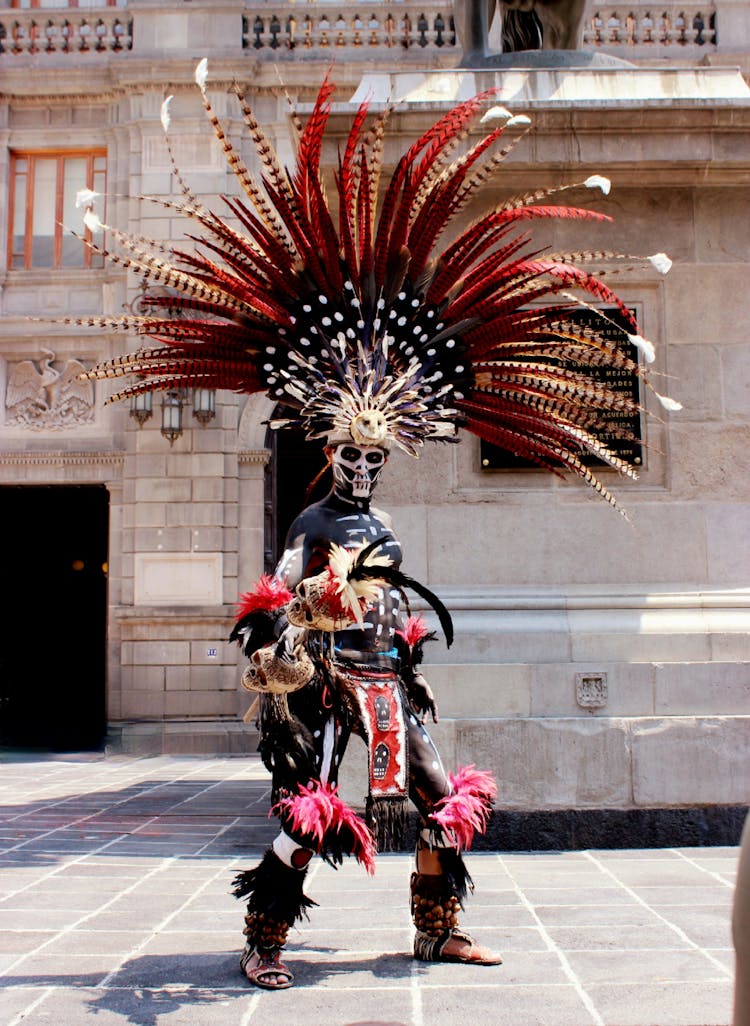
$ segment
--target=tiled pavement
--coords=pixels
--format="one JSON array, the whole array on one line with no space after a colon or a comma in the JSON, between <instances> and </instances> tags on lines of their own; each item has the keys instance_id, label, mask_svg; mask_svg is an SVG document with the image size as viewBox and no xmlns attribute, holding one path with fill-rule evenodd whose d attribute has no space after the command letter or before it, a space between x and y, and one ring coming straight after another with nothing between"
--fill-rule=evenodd
<instances>
[{"instance_id":1,"label":"tiled pavement","mask_svg":"<svg viewBox=\"0 0 750 1026\"><path fill-rule=\"evenodd\" d=\"M481 940L502 950L506 964L495 968L417 964L408 957L410 934L406 897L410 858L401 855L381 856L374 879L350 863L337 872L317 863L311 871L308 891L321 905L290 943L288 961L297 975L294 989L270 994L245 985L237 970L242 908L227 891L233 872L249 864L275 832L267 817L268 779L257 759L136 758L85 756L0 758L0 1026L80 1026L215 1026L587 1026L727 1026L730 1020L732 978L729 915L737 850L730 848L475 855L470 862L477 888L463 921Z\"/></svg>"}]
</instances>

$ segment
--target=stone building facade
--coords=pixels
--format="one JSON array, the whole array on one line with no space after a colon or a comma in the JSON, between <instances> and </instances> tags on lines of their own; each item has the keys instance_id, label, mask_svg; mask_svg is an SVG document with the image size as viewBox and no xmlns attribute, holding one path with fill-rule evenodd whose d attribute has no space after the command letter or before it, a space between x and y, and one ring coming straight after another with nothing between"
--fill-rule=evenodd
<instances>
[{"instance_id":1,"label":"stone building facade","mask_svg":"<svg viewBox=\"0 0 750 1026\"><path fill-rule=\"evenodd\" d=\"M666 7L657 19L647 3L591 6L584 29L585 50L626 58L633 67L461 73L450 3L230 3L213 0L61 4L42 0L0 8L0 188L9 201L0 205L0 456L0 505L12 600L0 657L0 726L6 742L66 746L99 742L135 752L246 752L254 747L235 651L225 643L235 600L271 561L287 510L276 501L281 480L304 484L318 468L272 442L264 425L272 408L266 400L218 394L212 416L192 394L180 401L181 431L169 442L160 398L149 413L102 403L111 388L78 382L77 371L122 348L123 338L61 320L137 308L140 284L117 266L102 264L58 224L83 231L71 197L82 184L106 193L105 221L132 232L176 243L183 237L184 219L139 195L178 199L158 116L164 96L171 93L174 154L195 192L211 207L236 187L207 125L192 78L198 59L208 56L210 99L252 168L253 159L231 86L237 78L282 155L291 153L285 88L304 111L332 59L338 88L332 128L343 133L357 91L401 98L389 138L388 159L462 91L498 84L504 105L532 117L532 130L491 186L498 198L537 186L607 174L613 194L591 202L616 217L613 228L554 227L548 240L555 249L585 246L636 254L667 250L675 264L665 279L636 261L611 279L658 347L658 387L683 402L683 412L667 415L644 393L646 450L638 483L611 482L632 517L628 524L576 483L531 470L488 469L472 436L447 453L429 449L419 462L394 456L377 495L403 537L407 570L436 590L454 613L458 639L449 653L433 644L428 667L443 713L435 732L448 761L477 761L498 773L501 805L511 810L638 809L744 804L750 800L750 314L747 303L750 94L741 73L750 70L750 14L739 0Z\"/></svg>"}]
</instances>

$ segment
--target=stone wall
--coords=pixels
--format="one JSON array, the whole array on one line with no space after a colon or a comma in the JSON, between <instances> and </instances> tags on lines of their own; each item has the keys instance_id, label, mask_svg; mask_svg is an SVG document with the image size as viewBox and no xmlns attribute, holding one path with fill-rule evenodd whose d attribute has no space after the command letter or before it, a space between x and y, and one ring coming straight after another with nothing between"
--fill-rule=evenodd
<instances>
[{"instance_id":1,"label":"stone wall","mask_svg":"<svg viewBox=\"0 0 750 1026\"><path fill-rule=\"evenodd\" d=\"M553 248L595 247L640 255L666 249L676 263L665 280L637 261L611 278L658 347L657 387L683 402L683 412L667 416L648 393L647 456L638 484L611 482L632 519L629 524L577 484L536 473L483 471L477 441L469 437L448 451L431 448L418 463L394 455L377 497L392 514L406 551L405 569L438 591L455 614L455 647L430 646L427 669L443 714L435 733L448 762L477 762L496 771L505 809L622 809L744 803L750 798L745 758L750 732L750 551L746 539L750 494L747 439L750 414L750 350L746 301L749 106L738 85L711 69L692 70L691 87L710 80L715 94L617 100L622 81L597 100L592 78L577 82L589 99L564 100L532 76L512 109L532 114L533 128L491 187L498 200L516 191L603 172L614 182L611 197L569 196L615 215L616 224L595 234L567 224L548 235ZM106 482L111 492L108 705L112 742L127 751L248 751L257 739L239 721L250 700L239 689L239 660L225 641L235 599L263 570L267 401L219 395L215 420L201 427L185 406L185 430L171 448L159 433L159 407L141 429L124 408L101 407L110 386L97 386L93 418L62 431L43 433L0 422L0 477L4 483ZM209 86L212 101L252 168L253 158L229 89L236 74L285 160L289 160L288 121L273 65L243 44L239 14L220 4L173 8L145 2L129 8L136 25L134 48L105 54L0 55L8 84L0 105L0 183L6 187L8 149L107 145L110 223L167 241L181 239L183 220L162 206L137 203L138 193L178 198L158 118L166 82L170 83L174 151L196 191L211 207L234 185L206 126L192 78L196 35L211 55ZM138 283L120 271L56 272L8 270L3 261L0 330L1 391L12 363L40 357L42 342L60 358L92 362L122 346L104 331L30 327L26 314L115 314L138 300ZM350 53L335 68L340 87L332 129L340 138L351 115L350 100L366 72L400 67L444 69L454 60L433 42L395 61L385 44L374 57ZM455 79L447 72L429 80L444 100L406 100L394 118L389 160L449 101ZM284 80L302 105L310 101L325 64L285 51ZM349 790L355 799L363 780L361 758ZM0 237L8 232L1 207Z\"/></svg>"}]
</instances>

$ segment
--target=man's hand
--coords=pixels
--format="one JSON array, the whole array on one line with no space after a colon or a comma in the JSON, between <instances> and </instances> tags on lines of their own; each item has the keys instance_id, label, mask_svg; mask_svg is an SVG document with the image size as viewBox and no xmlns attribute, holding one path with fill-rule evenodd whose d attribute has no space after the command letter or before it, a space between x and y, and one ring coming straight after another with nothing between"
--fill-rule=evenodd
<instances>
[{"instance_id":1,"label":"man's hand","mask_svg":"<svg viewBox=\"0 0 750 1026\"><path fill-rule=\"evenodd\" d=\"M416 673L410 682L409 693L412 704L419 715L422 723L426 719L429 712L434 723L438 723L438 708L432 691L427 681L421 673Z\"/></svg>"},{"instance_id":2,"label":"man's hand","mask_svg":"<svg viewBox=\"0 0 750 1026\"><path fill-rule=\"evenodd\" d=\"M295 651L300 645L306 632L304 628L294 626L290 624L285 628L278 641L275 650L276 658L290 664L296 661Z\"/></svg>"}]
</instances>

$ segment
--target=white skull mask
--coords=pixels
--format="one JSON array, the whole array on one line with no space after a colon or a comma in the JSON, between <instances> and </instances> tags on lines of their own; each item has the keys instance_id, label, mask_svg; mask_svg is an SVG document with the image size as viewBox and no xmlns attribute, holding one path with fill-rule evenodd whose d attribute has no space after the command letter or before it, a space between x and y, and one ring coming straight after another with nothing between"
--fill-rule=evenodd
<instances>
[{"instance_id":1,"label":"white skull mask","mask_svg":"<svg viewBox=\"0 0 750 1026\"><path fill-rule=\"evenodd\" d=\"M353 444L342 444L335 447L332 456L332 464L334 480L337 491L348 497L369 499L386 460L386 450L376 446L361 446Z\"/></svg>"}]
</instances>

